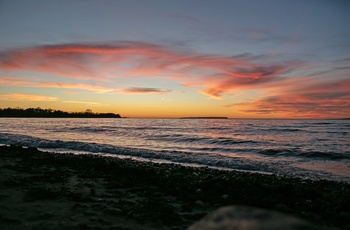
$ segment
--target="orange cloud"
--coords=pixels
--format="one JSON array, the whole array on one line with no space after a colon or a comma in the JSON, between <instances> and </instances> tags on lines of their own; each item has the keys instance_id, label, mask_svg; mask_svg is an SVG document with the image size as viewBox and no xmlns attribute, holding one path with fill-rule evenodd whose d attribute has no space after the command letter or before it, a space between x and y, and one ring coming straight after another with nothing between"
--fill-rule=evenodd
<instances>
[{"instance_id":1,"label":"orange cloud","mask_svg":"<svg viewBox=\"0 0 350 230\"><path fill-rule=\"evenodd\" d=\"M62 101L62 103L78 104L84 104L90 106L106 106L109 104L104 104L97 102L80 101Z\"/></svg>"},{"instance_id":2,"label":"orange cloud","mask_svg":"<svg viewBox=\"0 0 350 230\"><path fill-rule=\"evenodd\" d=\"M0 77L0 84L3 86L25 86L29 84L31 84L31 82L27 80L23 79L7 77Z\"/></svg>"},{"instance_id":3,"label":"orange cloud","mask_svg":"<svg viewBox=\"0 0 350 230\"><path fill-rule=\"evenodd\" d=\"M22 94L4 94L0 95L0 100L5 101L56 101L59 99L56 97L46 96L40 95Z\"/></svg>"},{"instance_id":4,"label":"orange cloud","mask_svg":"<svg viewBox=\"0 0 350 230\"><path fill-rule=\"evenodd\" d=\"M112 92L115 90L114 89L96 85L92 85L76 83L69 83L49 82L36 82L23 79L4 77L0 77L0 84L4 86L16 86L35 87L54 88L75 89L79 89L91 91L99 93L105 93Z\"/></svg>"}]
</instances>

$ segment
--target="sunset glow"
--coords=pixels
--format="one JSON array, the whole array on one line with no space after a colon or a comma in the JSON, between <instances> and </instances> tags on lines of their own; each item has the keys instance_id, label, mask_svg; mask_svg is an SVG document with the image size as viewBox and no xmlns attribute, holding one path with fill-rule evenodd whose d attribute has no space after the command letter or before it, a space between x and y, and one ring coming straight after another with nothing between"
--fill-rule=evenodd
<instances>
[{"instance_id":1,"label":"sunset glow","mask_svg":"<svg viewBox=\"0 0 350 230\"><path fill-rule=\"evenodd\" d=\"M37 107L59 109L66 111L83 111L89 108L95 112L114 112L126 117L172 117L195 116L222 116L236 118L344 118L350 115L350 30L348 25L350 5L347 1L328 2L296 1L267 1L262 4L258 1L156 1L152 2L140 1L68 1L3 1L1 5L0 66L0 107ZM65 11L64 19L58 13L61 9Z\"/></svg>"}]
</instances>

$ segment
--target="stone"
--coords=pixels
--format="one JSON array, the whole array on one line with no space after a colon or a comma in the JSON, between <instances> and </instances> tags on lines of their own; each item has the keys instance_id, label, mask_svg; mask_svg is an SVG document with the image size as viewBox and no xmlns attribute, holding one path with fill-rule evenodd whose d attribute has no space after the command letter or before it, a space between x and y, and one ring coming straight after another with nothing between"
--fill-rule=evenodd
<instances>
[{"instance_id":1,"label":"stone","mask_svg":"<svg viewBox=\"0 0 350 230\"><path fill-rule=\"evenodd\" d=\"M226 206L218 209L210 213L197 222L190 226L188 230L278 230L282 229L287 230L299 230L303 229L314 230L321 228L312 224L304 220L285 214L276 211L266 210L263 209L245 206Z\"/></svg>"}]
</instances>

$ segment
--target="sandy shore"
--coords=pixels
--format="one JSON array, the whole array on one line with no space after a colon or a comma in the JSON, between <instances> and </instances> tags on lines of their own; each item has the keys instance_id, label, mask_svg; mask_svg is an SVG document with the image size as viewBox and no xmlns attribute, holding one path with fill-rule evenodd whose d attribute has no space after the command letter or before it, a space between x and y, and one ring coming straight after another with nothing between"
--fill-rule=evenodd
<instances>
[{"instance_id":1,"label":"sandy shore","mask_svg":"<svg viewBox=\"0 0 350 230\"><path fill-rule=\"evenodd\" d=\"M238 172L231 172L202 168L193 168L176 165L149 163L101 156L45 153L41 152L36 149L25 149L13 146L9 147L1 146L0 151L0 229L144 229L185 229L211 211L226 205L245 205L276 210L309 220L321 226L335 227L341 229L350 229L350 184L327 181L311 181L279 177L274 175L266 175Z\"/></svg>"}]
</instances>

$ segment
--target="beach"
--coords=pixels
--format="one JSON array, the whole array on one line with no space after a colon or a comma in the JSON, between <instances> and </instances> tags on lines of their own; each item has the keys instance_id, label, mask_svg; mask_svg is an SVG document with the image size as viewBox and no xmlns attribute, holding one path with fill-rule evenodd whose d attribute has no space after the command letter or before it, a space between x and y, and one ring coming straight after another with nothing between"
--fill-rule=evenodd
<instances>
[{"instance_id":1,"label":"beach","mask_svg":"<svg viewBox=\"0 0 350 230\"><path fill-rule=\"evenodd\" d=\"M173 164L163 164L87 154L80 155L42 152L34 148L24 148L17 146L0 146L0 186L0 228L5 229L132 229L186 229L208 213L220 207L230 205L243 205L273 210L299 217L321 226L333 229L350 229L350 187L349 183L321 180L305 180L274 175L212 169L203 167L189 167Z\"/></svg>"}]
</instances>

